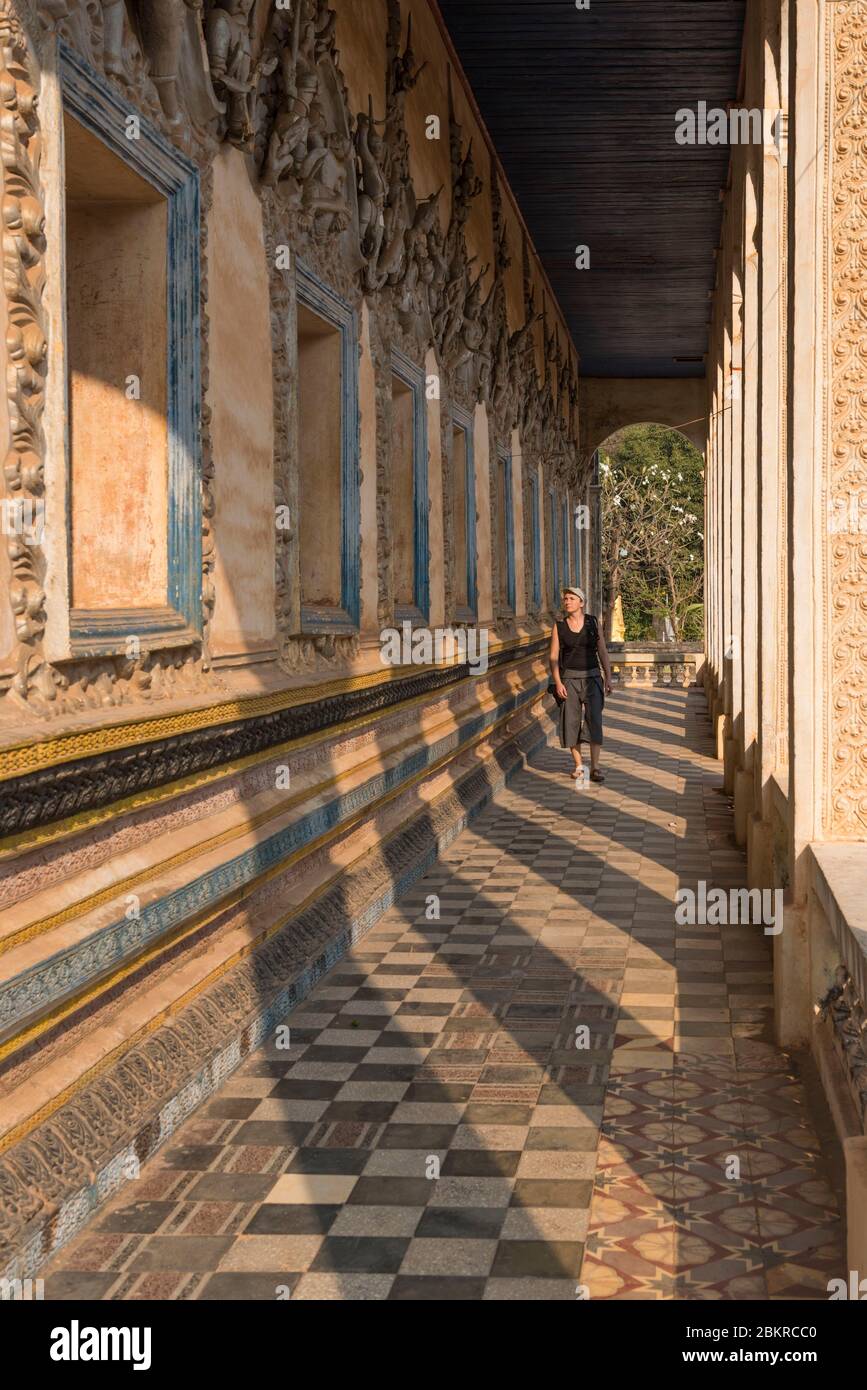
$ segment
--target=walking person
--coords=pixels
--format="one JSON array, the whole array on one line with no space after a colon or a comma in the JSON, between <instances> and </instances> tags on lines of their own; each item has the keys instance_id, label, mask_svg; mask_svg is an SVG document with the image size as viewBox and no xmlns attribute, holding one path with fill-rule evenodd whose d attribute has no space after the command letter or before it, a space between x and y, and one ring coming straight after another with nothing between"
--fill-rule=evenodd
<instances>
[{"instance_id":1,"label":"walking person","mask_svg":"<svg viewBox=\"0 0 867 1390\"><path fill-rule=\"evenodd\" d=\"M570 749L573 761L572 775L579 787L584 785L585 773L581 751L582 732L590 743L590 781L599 783L605 780L598 767L603 739L602 716L605 695L611 693L612 681L609 656L596 617L585 613L585 594L579 587L568 587L562 591L563 619L556 622L552 632L549 656L553 685L559 708L561 746Z\"/></svg>"}]
</instances>

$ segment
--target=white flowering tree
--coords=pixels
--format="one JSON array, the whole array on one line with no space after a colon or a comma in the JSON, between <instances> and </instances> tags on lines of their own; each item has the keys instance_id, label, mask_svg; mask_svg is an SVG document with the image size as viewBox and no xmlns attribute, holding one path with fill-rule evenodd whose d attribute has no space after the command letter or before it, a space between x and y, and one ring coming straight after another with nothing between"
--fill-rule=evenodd
<instances>
[{"instance_id":1,"label":"white flowering tree","mask_svg":"<svg viewBox=\"0 0 867 1390\"><path fill-rule=\"evenodd\" d=\"M623 601L627 639L638 640L652 636L656 625L668 620L674 641L702 638L704 553L703 518L703 457L678 432L655 425L641 425L617 433L600 451L600 477L603 524L603 583L606 632L610 635L611 616L618 595Z\"/></svg>"}]
</instances>

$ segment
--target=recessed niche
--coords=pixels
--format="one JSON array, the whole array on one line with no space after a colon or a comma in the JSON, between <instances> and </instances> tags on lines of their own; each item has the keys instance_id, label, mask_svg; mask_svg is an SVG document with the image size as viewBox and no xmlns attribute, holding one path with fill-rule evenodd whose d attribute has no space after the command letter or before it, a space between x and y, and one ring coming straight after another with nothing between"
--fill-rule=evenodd
<instances>
[{"instance_id":1,"label":"recessed niche","mask_svg":"<svg viewBox=\"0 0 867 1390\"><path fill-rule=\"evenodd\" d=\"M454 587L455 603L459 612L470 608L469 576L470 564L468 521L468 473L469 461L468 436L465 428L456 426L453 430L453 519L454 541Z\"/></svg>"},{"instance_id":2,"label":"recessed niche","mask_svg":"<svg viewBox=\"0 0 867 1390\"><path fill-rule=\"evenodd\" d=\"M415 399L412 387L396 374L392 372L391 383L392 412L391 495L391 511L393 534L393 561L394 601L397 609L413 608L415 601L415 458L416 450L415 427Z\"/></svg>"},{"instance_id":3,"label":"recessed niche","mask_svg":"<svg viewBox=\"0 0 867 1390\"><path fill-rule=\"evenodd\" d=\"M498 596L501 607L512 607L514 602L512 575L512 556L511 552L512 538L511 505L511 470L508 458L500 457L497 464L496 521L496 551L498 559Z\"/></svg>"},{"instance_id":4,"label":"recessed niche","mask_svg":"<svg viewBox=\"0 0 867 1390\"><path fill-rule=\"evenodd\" d=\"M340 609L342 597L342 339L341 330L299 302L298 311L298 411L300 519L300 560L302 605L310 609Z\"/></svg>"},{"instance_id":5,"label":"recessed niche","mask_svg":"<svg viewBox=\"0 0 867 1390\"><path fill-rule=\"evenodd\" d=\"M167 246L167 199L67 113L64 118L65 169L67 380L71 507L71 604L79 610L152 609L168 605Z\"/></svg>"}]
</instances>

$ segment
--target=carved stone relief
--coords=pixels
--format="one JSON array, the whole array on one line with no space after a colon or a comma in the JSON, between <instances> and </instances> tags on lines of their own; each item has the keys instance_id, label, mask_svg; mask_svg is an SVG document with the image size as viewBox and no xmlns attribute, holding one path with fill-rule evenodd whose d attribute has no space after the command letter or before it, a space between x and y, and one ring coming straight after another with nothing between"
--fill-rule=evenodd
<instances>
[{"instance_id":1,"label":"carved stone relief","mask_svg":"<svg viewBox=\"0 0 867 1390\"><path fill-rule=\"evenodd\" d=\"M846 518L845 525L829 524L829 623L831 668L830 755L826 762L831 793L825 816L828 832L841 838L862 839L867 829L867 668L864 651L867 634L867 533L863 519L867 514L867 424L864 407L867 382L867 335L865 331L865 300L867 296L867 224L862 193L867 173L867 113L863 97L867 76L867 8L854 0L828 6L830 91L830 196L826 203L830 225L829 235L831 291L826 297L830 330L829 386L826 399L830 426L828 519Z\"/></svg>"},{"instance_id":2,"label":"carved stone relief","mask_svg":"<svg viewBox=\"0 0 867 1390\"><path fill-rule=\"evenodd\" d=\"M4 461L4 485L7 496L32 512L44 505L44 440L42 423L47 365L47 332L43 300L45 280L45 221L39 175L42 144L38 113L38 80L30 40L12 4L0 5L0 53L2 92L0 118L0 157L3 167L3 273L8 321L6 395L11 437ZM42 644L45 629L44 556L35 531L22 529L6 538L11 570L10 598L17 642L10 693L17 704L25 706L32 699L41 710L56 698L58 678L44 659Z\"/></svg>"},{"instance_id":3,"label":"carved stone relief","mask_svg":"<svg viewBox=\"0 0 867 1390\"><path fill-rule=\"evenodd\" d=\"M41 0L37 7L44 28L57 32L200 165L207 207L209 165L222 139L243 148L261 197L272 286L272 333L275 380L275 505L287 507L291 525L278 536L276 598L283 664L291 670L341 663L357 648L357 639L298 637L292 494L293 363L285 345L294 337L291 272L276 267L277 248L297 257L356 309L368 297L377 388L380 619L391 621L389 486L391 351L395 346L420 367L432 345L440 363L445 475L450 476L450 402L471 412L479 400L488 406L492 437L508 441L512 427L520 426L525 470L543 456L557 477L575 471L574 408L567 426L560 403L577 399L577 365L554 331L547 332L545 377L538 381L533 343L540 312L528 287L525 325L510 333L504 291L509 249L496 170L491 168L493 275L467 254L466 229L471 207L485 186L472 140L465 140L449 100L452 209L448 228L440 222L440 189L417 199L410 170L405 104L426 65L414 55L412 21L404 28L400 0L387 0L385 111L351 112L336 45L338 17L325 0L295 0L286 10L248 0ZM166 692L213 682L206 639L214 604L214 478L207 405L202 400L203 648L146 655L139 663L108 657L49 668L40 655L45 616L39 548L16 542L14 607L22 651L13 694L33 712L63 711L156 698ZM3 161L26 188L20 224L6 223L6 296L21 325L13 419L17 422L9 487L42 488L40 418L46 357L40 303L42 240L34 77L21 56L12 118L5 127ZM207 276L202 273L203 385L207 385ZM452 527L446 496L445 541L448 552ZM11 17L29 7L9 1L3 8ZM495 497L496 448L491 453L491 497ZM530 287L530 255L524 246L525 284ZM452 556L447 555L446 584L451 591Z\"/></svg>"}]
</instances>

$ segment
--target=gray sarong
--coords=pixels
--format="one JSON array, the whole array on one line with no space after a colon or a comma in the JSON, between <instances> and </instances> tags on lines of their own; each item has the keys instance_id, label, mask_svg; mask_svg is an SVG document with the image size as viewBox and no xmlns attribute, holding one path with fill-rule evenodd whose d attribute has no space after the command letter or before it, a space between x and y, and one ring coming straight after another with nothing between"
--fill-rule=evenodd
<instances>
[{"instance_id":1,"label":"gray sarong","mask_svg":"<svg viewBox=\"0 0 867 1390\"><path fill-rule=\"evenodd\" d=\"M567 691L567 698L560 708L560 745L565 748L578 748L583 737L591 743L601 745L603 741L602 712L604 705L604 689L600 673L574 673L567 670L561 672L561 680Z\"/></svg>"}]
</instances>

